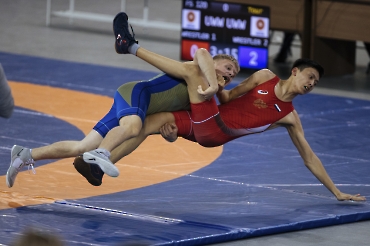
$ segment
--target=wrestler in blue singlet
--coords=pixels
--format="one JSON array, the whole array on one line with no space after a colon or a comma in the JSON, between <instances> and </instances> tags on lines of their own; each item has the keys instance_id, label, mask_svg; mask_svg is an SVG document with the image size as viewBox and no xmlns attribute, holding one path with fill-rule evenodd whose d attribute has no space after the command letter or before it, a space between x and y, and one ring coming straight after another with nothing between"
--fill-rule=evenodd
<instances>
[{"instance_id":1,"label":"wrestler in blue singlet","mask_svg":"<svg viewBox=\"0 0 370 246\"><path fill-rule=\"evenodd\" d=\"M161 74L147 81L143 81L131 82L121 85L117 90L114 97L114 102L110 111L92 128L95 130L103 137L113 128L119 125L119 121L122 117L130 115L138 115L144 124L145 117L148 115L160 112L171 112L181 110L190 110L190 105L189 98L185 81L171 77L165 74Z\"/></svg>"}]
</instances>

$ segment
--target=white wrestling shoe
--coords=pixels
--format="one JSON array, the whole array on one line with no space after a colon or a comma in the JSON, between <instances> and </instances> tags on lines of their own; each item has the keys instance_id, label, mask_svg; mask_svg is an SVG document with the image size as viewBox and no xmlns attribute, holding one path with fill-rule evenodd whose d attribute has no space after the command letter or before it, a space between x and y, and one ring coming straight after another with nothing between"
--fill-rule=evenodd
<instances>
[{"instance_id":1,"label":"white wrestling shoe","mask_svg":"<svg viewBox=\"0 0 370 246\"><path fill-rule=\"evenodd\" d=\"M119 171L117 167L109 160L108 155L109 157L109 153L107 150L101 149L96 149L91 151L83 153L83 158L86 163L94 164L98 165L103 172L112 177L116 177L119 176Z\"/></svg>"},{"instance_id":2,"label":"white wrestling shoe","mask_svg":"<svg viewBox=\"0 0 370 246\"><path fill-rule=\"evenodd\" d=\"M30 149L22 147L22 146L15 145L12 147L11 154L11 162L6 174L6 183L9 188L11 188L14 184L17 175L24 165L27 165L29 169L31 167L34 174L35 174L35 171L33 166L34 162L33 158L32 160Z\"/></svg>"}]
</instances>

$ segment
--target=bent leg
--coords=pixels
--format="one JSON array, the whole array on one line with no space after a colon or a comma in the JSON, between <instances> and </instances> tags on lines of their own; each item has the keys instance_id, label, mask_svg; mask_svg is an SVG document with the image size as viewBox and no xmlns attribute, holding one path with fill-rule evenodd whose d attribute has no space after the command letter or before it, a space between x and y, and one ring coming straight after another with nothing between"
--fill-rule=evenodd
<instances>
[{"instance_id":1,"label":"bent leg","mask_svg":"<svg viewBox=\"0 0 370 246\"><path fill-rule=\"evenodd\" d=\"M189 95L191 103L198 103L204 101L203 96L199 95L197 91L198 87L201 86L203 91L212 86L215 94L218 88L218 83L214 65L213 59L207 50L203 49L197 50L193 63L190 66L185 63L179 62L175 60L165 57L140 47L137 51L136 56L156 67L162 71L172 76L183 79L185 80L188 86Z\"/></svg>"},{"instance_id":2,"label":"bent leg","mask_svg":"<svg viewBox=\"0 0 370 246\"><path fill-rule=\"evenodd\" d=\"M101 142L103 138L101 135L94 130L92 130L83 140L79 141L62 141L54 143L50 145L32 149L31 153L32 157L35 161L39 160L50 159L58 159L65 158L74 157L83 153L94 149L98 147Z\"/></svg>"},{"instance_id":3,"label":"bent leg","mask_svg":"<svg viewBox=\"0 0 370 246\"><path fill-rule=\"evenodd\" d=\"M131 153L150 135L159 133L159 128L166 123L174 123L175 120L173 114L169 112L163 112L147 116L145 120L144 125L139 134L135 137L128 140L124 142L114 149L111 153L110 160L115 163L125 156Z\"/></svg>"},{"instance_id":4,"label":"bent leg","mask_svg":"<svg viewBox=\"0 0 370 246\"><path fill-rule=\"evenodd\" d=\"M167 122L174 122L174 118L172 113L164 112L166 113L160 113L148 116L145 120L143 128L137 136L126 141L121 144L111 152L110 159L111 163L115 163L123 157L129 154L137 148L146 138L149 135L158 133L160 127ZM74 161L74 166L79 173L86 178L89 183L95 186L99 186L102 184L102 180L104 173L100 167L96 165L85 162L82 156L77 156Z\"/></svg>"},{"instance_id":5,"label":"bent leg","mask_svg":"<svg viewBox=\"0 0 370 246\"><path fill-rule=\"evenodd\" d=\"M129 115L131 116L126 116L121 118L119 122L120 125L110 130L103 140L101 144L99 146L100 149L104 149L110 152L111 151L122 143L130 139L131 138L138 136L142 128L142 122L140 117L136 115Z\"/></svg>"},{"instance_id":6,"label":"bent leg","mask_svg":"<svg viewBox=\"0 0 370 246\"><path fill-rule=\"evenodd\" d=\"M165 73L166 73L177 78L183 79L187 76L187 72L182 62L177 61L163 56L140 47L137 51L136 56L157 68Z\"/></svg>"}]
</instances>

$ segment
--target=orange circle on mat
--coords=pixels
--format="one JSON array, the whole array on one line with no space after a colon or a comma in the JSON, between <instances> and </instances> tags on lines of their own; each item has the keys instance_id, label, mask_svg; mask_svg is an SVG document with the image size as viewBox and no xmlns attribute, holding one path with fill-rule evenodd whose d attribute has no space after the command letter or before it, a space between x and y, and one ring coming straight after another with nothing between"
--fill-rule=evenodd
<instances>
[{"instance_id":1,"label":"orange circle on mat","mask_svg":"<svg viewBox=\"0 0 370 246\"><path fill-rule=\"evenodd\" d=\"M57 200L70 199L77 199L119 192L143 187L175 179L193 172L213 162L222 152L222 147L210 148L205 148L195 143L180 138L174 143L169 143L159 136L150 136L139 148L116 164L120 171L120 176L116 178L104 176L102 185L98 187L91 186L72 166L73 158L63 159L41 166L36 166L36 176L24 171L19 173L14 186L10 189L6 186L5 176L0 176L0 209L53 202ZM27 83L9 81L14 97L16 106L48 114L65 121L78 128L85 134L89 133L96 122L102 118L110 108L113 101L110 97L71 90ZM35 127L40 126L29 125L30 131Z\"/></svg>"}]
</instances>

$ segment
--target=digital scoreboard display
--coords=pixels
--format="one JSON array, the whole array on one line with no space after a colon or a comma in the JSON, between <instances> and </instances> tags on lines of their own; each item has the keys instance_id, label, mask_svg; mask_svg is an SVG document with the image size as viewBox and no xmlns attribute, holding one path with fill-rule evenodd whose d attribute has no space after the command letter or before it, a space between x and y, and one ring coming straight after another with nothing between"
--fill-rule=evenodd
<instances>
[{"instance_id":1,"label":"digital scoreboard display","mask_svg":"<svg viewBox=\"0 0 370 246\"><path fill-rule=\"evenodd\" d=\"M226 54L234 56L239 62L241 69L260 69L268 67L269 27L270 13L269 7L259 6L244 4L209 1L205 0L183 0L182 4L181 57L182 60L193 60L196 49L203 48L208 50L212 56L219 54Z\"/></svg>"}]
</instances>

